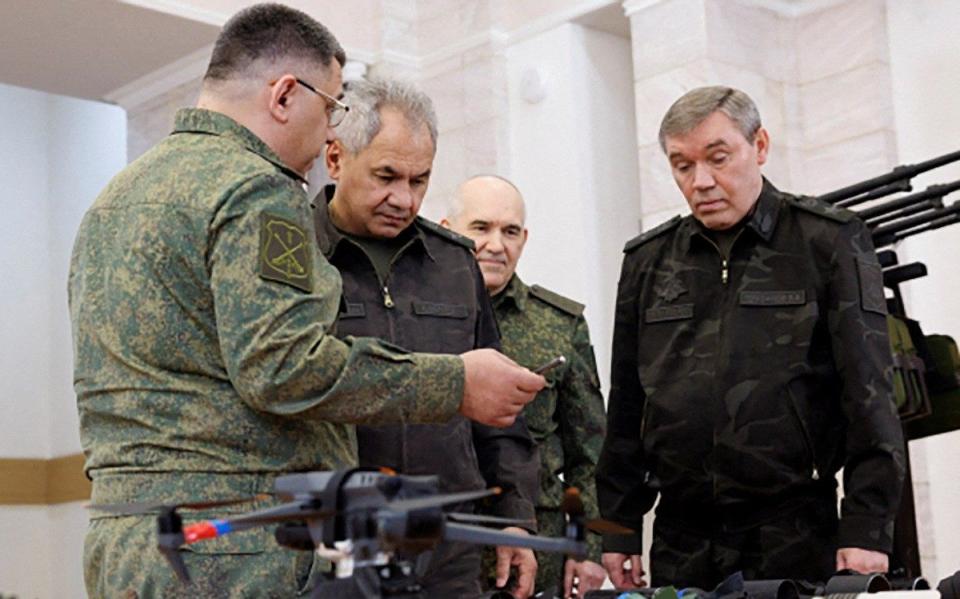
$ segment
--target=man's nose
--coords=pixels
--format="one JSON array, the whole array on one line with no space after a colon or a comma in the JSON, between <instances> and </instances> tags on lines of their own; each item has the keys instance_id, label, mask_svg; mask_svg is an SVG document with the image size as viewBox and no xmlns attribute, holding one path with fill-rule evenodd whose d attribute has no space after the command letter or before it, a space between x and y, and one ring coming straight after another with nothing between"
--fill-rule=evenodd
<instances>
[{"instance_id":1,"label":"man's nose","mask_svg":"<svg viewBox=\"0 0 960 599\"><path fill-rule=\"evenodd\" d=\"M710 167L706 165L696 165L695 167L693 184L695 189L707 189L712 188L715 184L715 180L712 174Z\"/></svg>"},{"instance_id":2,"label":"man's nose","mask_svg":"<svg viewBox=\"0 0 960 599\"><path fill-rule=\"evenodd\" d=\"M413 204L413 192L408 182L398 181L393 184L388 199L388 204L393 207L408 210L412 208Z\"/></svg>"}]
</instances>

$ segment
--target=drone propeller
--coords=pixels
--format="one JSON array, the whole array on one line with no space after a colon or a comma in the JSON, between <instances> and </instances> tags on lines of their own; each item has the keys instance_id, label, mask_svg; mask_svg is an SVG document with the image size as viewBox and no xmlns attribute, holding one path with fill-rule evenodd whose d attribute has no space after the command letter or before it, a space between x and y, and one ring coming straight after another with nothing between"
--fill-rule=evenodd
<instances>
[{"instance_id":1,"label":"drone propeller","mask_svg":"<svg viewBox=\"0 0 960 599\"><path fill-rule=\"evenodd\" d=\"M561 504L561 510L565 513L572 519L580 519L585 527L595 533L602 534L633 534L635 531L611 521L602 519L585 519L585 508L579 490L573 486L565 490L564 497Z\"/></svg>"},{"instance_id":2,"label":"drone propeller","mask_svg":"<svg viewBox=\"0 0 960 599\"><path fill-rule=\"evenodd\" d=\"M266 493L244 498L236 498L198 502L189 502L173 504L142 502L107 504L87 504L87 509L120 515L138 515L172 509L183 509L198 510L209 509L262 500L270 498L273 494Z\"/></svg>"}]
</instances>

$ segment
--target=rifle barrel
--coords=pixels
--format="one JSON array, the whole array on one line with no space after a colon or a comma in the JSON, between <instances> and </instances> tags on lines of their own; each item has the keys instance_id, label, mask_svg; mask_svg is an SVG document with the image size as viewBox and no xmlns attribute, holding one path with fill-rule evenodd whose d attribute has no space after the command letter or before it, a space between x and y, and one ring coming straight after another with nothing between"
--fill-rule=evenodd
<instances>
[{"instance_id":1,"label":"rifle barrel","mask_svg":"<svg viewBox=\"0 0 960 599\"><path fill-rule=\"evenodd\" d=\"M935 199L942 198L946 195L955 191L960 190L960 179L949 183L943 184L932 185L920 192L891 200L884 203L857 211L858 215L864 220L869 220L905 207L931 199Z\"/></svg>"},{"instance_id":2,"label":"rifle barrel","mask_svg":"<svg viewBox=\"0 0 960 599\"><path fill-rule=\"evenodd\" d=\"M936 198L925 200L919 203L897 211L879 216L866 221L867 226L872 229L886 223L931 210L941 210L943 207L943 202L941 198Z\"/></svg>"},{"instance_id":3,"label":"rifle barrel","mask_svg":"<svg viewBox=\"0 0 960 599\"><path fill-rule=\"evenodd\" d=\"M887 186L899 181L908 180L920 173L960 160L960 150L916 164L897 166L889 173L860 182L819 196L820 200L831 204L848 198L852 198L871 191L879 187Z\"/></svg>"}]
</instances>

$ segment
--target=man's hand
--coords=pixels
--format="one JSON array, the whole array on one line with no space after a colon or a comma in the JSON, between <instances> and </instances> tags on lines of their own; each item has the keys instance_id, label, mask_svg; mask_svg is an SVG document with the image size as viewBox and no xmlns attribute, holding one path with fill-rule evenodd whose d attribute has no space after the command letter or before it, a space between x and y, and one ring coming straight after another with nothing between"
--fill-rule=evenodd
<instances>
[{"instance_id":1,"label":"man's hand","mask_svg":"<svg viewBox=\"0 0 960 599\"><path fill-rule=\"evenodd\" d=\"M563 598L571 598L574 586L577 590L577 596L582 597L589 591L600 589L606 578L606 572L601 565L591 561L576 561L572 559L566 559L564 567L564 581Z\"/></svg>"},{"instance_id":2,"label":"man's hand","mask_svg":"<svg viewBox=\"0 0 960 599\"><path fill-rule=\"evenodd\" d=\"M641 556L637 554L631 555L619 553L602 553L602 559L603 565L609 575L614 586L619 589L645 587L646 583L643 577L645 573L642 564Z\"/></svg>"},{"instance_id":3,"label":"man's hand","mask_svg":"<svg viewBox=\"0 0 960 599\"><path fill-rule=\"evenodd\" d=\"M464 397L460 407L460 413L466 417L479 423L502 428L512 425L521 409L547 384L544 378L521 367L507 357L492 349L478 349L461 354L465 371Z\"/></svg>"},{"instance_id":4,"label":"man's hand","mask_svg":"<svg viewBox=\"0 0 960 599\"><path fill-rule=\"evenodd\" d=\"M841 548L837 550L836 559L836 567L837 571L845 569L853 570L862 574L879 573L886 573L889 567L889 563L887 554L875 551L857 548Z\"/></svg>"},{"instance_id":5,"label":"man's hand","mask_svg":"<svg viewBox=\"0 0 960 599\"><path fill-rule=\"evenodd\" d=\"M496 546L496 587L503 588L507 583L509 578L511 566L518 566L518 578L516 588L510 592L515 599L526 599L533 594L537 567L535 555L531 549L506 546ZM516 527L506 527L503 531L518 534L529 534L526 530Z\"/></svg>"}]
</instances>

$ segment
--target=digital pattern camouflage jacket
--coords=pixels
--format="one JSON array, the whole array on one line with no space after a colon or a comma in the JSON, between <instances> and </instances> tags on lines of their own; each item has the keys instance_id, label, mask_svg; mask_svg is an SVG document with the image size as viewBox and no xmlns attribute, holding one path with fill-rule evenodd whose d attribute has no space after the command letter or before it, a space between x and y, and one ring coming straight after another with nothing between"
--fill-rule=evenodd
<instances>
[{"instance_id":1,"label":"digital pattern camouflage jacket","mask_svg":"<svg viewBox=\"0 0 960 599\"><path fill-rule=\"evenodd\" d=\"M564 535L563 515L559 510L567 487L577 487L580 491L587 518L599 518L596 494L595 471L606 428L604 405L598 378L595 358L581 304L536 285L528 286L515 274L506 287L493 301L504 353L522 365L532 369L560 355L566 358L566 363L546 373L548 384L523 411L527 424L540 452L540 490L536 513L542 534ZM562 556L538 553L538 589L557 582L558 567L548 568L548 561L562 562ZM600 539L591 532L588 536L588 559L600 563Z\"/></svg>"},{"instance_id":2,"label":"digital pattern camouflage jacket","mask_svg":"<svg viewBox=\"0 0 960 599\"><path fill-rule=\"evenodd\" d=\"M317 251L304 182L251 132L223 114L189 108L178 113L175 132L113 179L84 217L73 250L69 280L80 432L95 503L143 501L169 503L241 496L270 491L277 473L356 466L355 427L342 423L443 422L457 413L463 390L463 361L451 356L411 355L372 339L339 340L330 334L340 303L340 276ZM115 518L95 512L84 555L90 596L118 596L130 590L144 596L174 596L174 578L155 547L153 518ZM204 594L203 582L219 576L215 596L289 596L295 591L291 551L277 547L270 530L257 528L198 547L197 552L243 557L275 550L277 571L257 571L261 565L211 561L211 569L190 592Z\"/></svg>"},{"instance_id":3,"label":"digital pattern camouflage jacket","mask_svg":"<svg viewBox=\"0 0 960 599\"><path fill-rule=\"evenodd\" d=\"M604 537L605 550L639 554L642 519L660 491L662 504L707 510L715 507L759 505L826 486L833 493L835 473L844 466L844 496L838 535L839 546L889 551L904 473L903 440L892 397L892 364L886 329L882 276L866 226L851 213L812 200L783 194L766 181L756 206L733 243L728 263L694 217L677 217L626 244L617 298L607 436L598 470L598 492L603 515L636 531L637 535Z\"/></svg>"}]
</instances>

